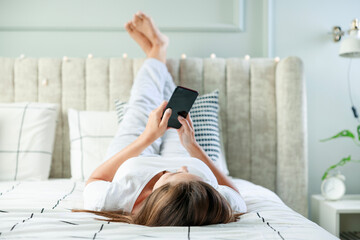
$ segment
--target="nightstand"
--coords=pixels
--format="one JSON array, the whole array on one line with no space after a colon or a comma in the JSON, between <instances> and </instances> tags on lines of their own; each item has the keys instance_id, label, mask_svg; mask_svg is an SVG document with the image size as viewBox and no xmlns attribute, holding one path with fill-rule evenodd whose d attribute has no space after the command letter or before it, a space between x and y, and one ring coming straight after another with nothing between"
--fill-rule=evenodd
<instances>
[{"instance_id":1,"label":"nightstand","mask_svg":"<svg viewBox=\"0 0 360 240\"><path fill-rule=\"evenodd\" d=\"M343 239L360 239L360 193L355 195L347 195L343 196L340 200L335 201L325 200L322 195L312 195L311 200L311 219L325 229L331 233ZM353 238L346 238L346 236L352 236L353 234Z\"/></svg>"}]
</instances>

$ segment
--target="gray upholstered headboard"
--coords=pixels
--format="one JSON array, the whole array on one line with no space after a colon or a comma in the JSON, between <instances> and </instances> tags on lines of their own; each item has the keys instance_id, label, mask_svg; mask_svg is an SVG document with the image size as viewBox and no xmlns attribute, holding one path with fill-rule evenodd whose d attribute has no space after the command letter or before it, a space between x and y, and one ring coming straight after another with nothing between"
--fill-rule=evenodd
<instances>
[{"instance_id":1,"label":"gray upholstered headboard","mask_svg":"<svg viewBox=\"0 0 360 240\"><path fill-rule=\"evenodd\" d=\"M216 89L220 90L220 109L222 135L226 157L231 176L242 178L264 186L274 191L291 207L306 216L307 211L307 163L305 91L303 69L303 64L298 57L288 57L277 63L272 59L256 59L246 60L238 58L222 59L223 58L207 59L194 58L184 59L169 59L167 63L170 72L176 84L196 89L202 94ZM67 109L71 107L80 110L114 110L114 99L128 100L133 79L144 59L131 59L113 58L109 59L95 58L84 59L76 58L63 59L31 58L16 59L8 58L0 58L0 102L18 102L22 101L51 102L60 104L62 113L58 120L51 172L51 178L70 178L70 154L69 131L67 116ZM47 85L42 84L45 79Z\"/></svg>"}]
</instances>

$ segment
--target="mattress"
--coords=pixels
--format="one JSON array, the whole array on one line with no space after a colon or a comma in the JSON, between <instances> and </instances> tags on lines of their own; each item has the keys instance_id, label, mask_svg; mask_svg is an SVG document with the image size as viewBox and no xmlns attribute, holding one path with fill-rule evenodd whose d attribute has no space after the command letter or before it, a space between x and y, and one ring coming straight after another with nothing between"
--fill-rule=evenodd
<instances>
[{"instance_id":1,"label":"mattress","mask_svg":"<svg viewBox=\"0 0 360 240\"><path fill-rule=\"evenodd\" d=\"M35 239L151 239L280 239L325 239L329 240L337 238L306 218L287 207L276 194L267 189L244 180L233 179L247 203L248 213L242 216L238 222L226 224L221 224L198 227L150 227L94 220L95 215L87 213L72 213L71 208L83 208L83 199L82 194L85 184L84 182L76 182L69 179L51 179L47 181L27 182L0 182L0 239L16 239L20 238Z\"/></svg>"}]
</instances>

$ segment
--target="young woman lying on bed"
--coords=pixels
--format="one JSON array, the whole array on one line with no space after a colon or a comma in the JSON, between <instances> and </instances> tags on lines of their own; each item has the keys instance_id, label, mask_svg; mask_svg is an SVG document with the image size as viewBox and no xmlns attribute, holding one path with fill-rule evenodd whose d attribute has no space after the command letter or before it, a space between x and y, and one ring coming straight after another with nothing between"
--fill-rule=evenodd
<instances>
[{"instance_id":1,"label":"young woman lying on bed","mask_svg":"<svg viewBox=\"0 0 360 240\"><path fill-rule=\"evenodd\" d=\"M92 174L86 183L84 191L84 210L72 210L89 212L106 217L106 221L124 222L149 226L194 226L233 222L237 220L242 213L246 212L246 205L239 192L230 179L219 170L195 140L193 125L189 114L186 119L179 116L179 121L183 126L178 130L166 127L171 114L171 109L167 110L161 118L167 102L176 86L175 86L166 66L166 52L169 41L167 36L161 33L150 17L139 11L125 26L129 34L140 46L146 54L147 58L136 76L131 91L131 95L122 121L119 125L117 133L109 147L105 160Z\"/></svg>"}]
</instances>

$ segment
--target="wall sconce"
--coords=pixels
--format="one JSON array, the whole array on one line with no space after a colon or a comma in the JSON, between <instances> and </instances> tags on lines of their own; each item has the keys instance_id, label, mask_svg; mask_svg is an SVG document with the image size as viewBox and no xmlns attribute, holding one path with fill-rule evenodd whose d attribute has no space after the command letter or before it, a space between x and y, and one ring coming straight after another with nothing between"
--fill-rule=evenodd
<instances>
[{"instance_id":1,"label":"wall sconce","mask_svg":"<svg viewBox=\"0 0 360 240\"><path fill-rule=\"evenodd\" d=\"M339 51L339 56L343 57L352 58L360 58L360 35L359 24L358 19L354 19L351 24L351 27L349 31L348 30L349 37L344 39L341 43ZM333 39L336 42L341 41L342 37L343 35L344 37L344 32L342 31L340 26L335 26L332 31Z\"/></svg>"},{"instance_id":2,"label":"wall sconce","mask_svg":"<svg viewBox=\"0 0 360 240\"><path fill-rule=\"evenodd\" d=\"M343 32L340 26L334 26L333 29L332 33L334 42L336 42L340 41L343 35L344 35L344 30Z\"/></svg>"},{"instance_id":3,"label":"wall sconce","mask_svg":"<svg viewBox=\"0 0 360 240\"><path fill-rule=\"evenodd\" d=\"M351 109L353 113L355 119L360 123L359 115L356 107L355 107L352 95L352 91L350 78L351 66L351 62L352 58L360 58L360 35L359 24L358 19L354 19L351 24L351 28L348 32L349 36L341 42L339 52L339 56L343 57L350 58L347 77L348 91L349 96L351 104ZM344 33L339 26L335 26L334 28L333 26L333 33L332 31L334 41L337 42L341 40Z\"/></svg>"}]
</instances>

